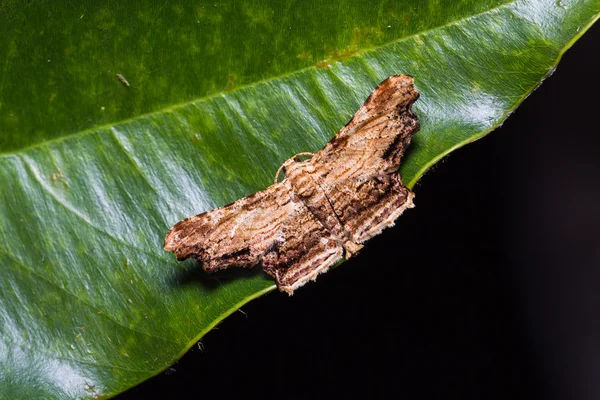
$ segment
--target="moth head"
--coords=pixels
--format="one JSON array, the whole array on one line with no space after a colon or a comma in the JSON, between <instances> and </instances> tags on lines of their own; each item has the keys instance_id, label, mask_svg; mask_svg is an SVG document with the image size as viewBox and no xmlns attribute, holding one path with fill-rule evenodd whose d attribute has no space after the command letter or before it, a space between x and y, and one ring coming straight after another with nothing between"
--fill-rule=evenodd
<instances>
[{"instance_id":1,"label":"moth head","mask_svg":"<svg viewBox=\"0 0 600 400\"><path fill-rule=\"evenodd\" d=\"M279 182L279 176L282 171L284 172L285 176L287 176L295 170L295 168L301 165L305 166L307 160L308 161L315 153L305 152L303 153L299 153L290 158L283 163L278 170L275 176L274 183Z\"/></svg>"}]
</instances>

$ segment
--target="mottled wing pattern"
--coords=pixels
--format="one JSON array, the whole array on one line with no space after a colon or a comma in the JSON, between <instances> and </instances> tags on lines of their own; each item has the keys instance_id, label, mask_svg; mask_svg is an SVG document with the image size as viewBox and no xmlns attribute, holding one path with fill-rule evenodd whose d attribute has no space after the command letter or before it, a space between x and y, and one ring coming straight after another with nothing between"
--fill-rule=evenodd
<instances>
[{"instance_id":1,"label":"mottled wing pattern","mask_svg":"<svg viewBox=\"0 0 600 400\"><path fill-rule=\"evenodd\" d=\"M202 263L205 270L211 272L231 266L251 267L260 263L264 270L275 279L279 288L290 293L310 279L314 279L318 273L325 271L342 256L342 247L334 241L329 233L310 212L303 203L293 195L288 181L284 181L255 194L241 199L229 205L183 220L172 227L165 239L165 250L174 251L179 261L191 257Z\"/></svg>"},{"instance_id":2,"label":"mottled wing pattern","mask_svg":"<svg viewBox=\"0 0 600 400\"><path fill-rule=\"evenodd\" d=\"M397 75L387 79L378 86L348 124L311 160L319 180L319 184L325 192L338 218L354 242L361 243L379 233L383 228L393 225L394 221L406 208L413 207L412 199L413 195L402 183L398 170L402 155L410 143L411 137L419 128L418 119L411 110L411 106L419 97L413 86L413 78L406 75Z\"/></svg>"},{"instance_id":3,"label":"mottled wing pattern","mask_svg":"<svg viewBox=\"0 0 600 400\"><path fill-rule=\"evenodd\" d=\"M329 191L329 200L340 222L350 236L351 240L357 243L362 243L378 234L386 227L393 226L394 222L406 208L414 207L412 200L414 196L402 183L398 173L381 175L359 180L349 178L338 186L338 190Z\"/></svg>"},{"instance_id":4,"label":"mottled wing pattern","mask_svg":"<svg viewBox=\"0 0 600 400\"><path fill-rule=\"evenodd\" d=\"M412 77L405 75L396 75L385 80L376 88L350 121L327 145L312 158L311 163L319 172L326 184L331 185L349 178L357 179L395 172L398 170L403 152L410 142L412 136L419 128L418 119L411 109L412 104L418 99L419 95L414 88Z\"/></svg>"},{"instance_id":5,"label":"mottled wing pattern","mask_svg":"<svg viewBox=\"0 0 600 400\"><path fill-rule=\"evenodd\" d=\"M303 285L308 281L316 279L318 274L325 272L343 256L343 247L322 224L306 207L301 201L297 200L298 212L284 224L280 240L276 241L266 253L262 261L263 270L276 279L278 288L291 294L295 289Z\"/></svg>"},{"instance_id":6,"label":"mottled wing pattern","mask_svg":"<svg viewBox=\"0 0 600 400\"><path fill-rule=\"evenodd\" d=\"M284 163L287 178L262 191L231 204L181 221L170 230L165 240L165 249L174 252L179 260L192 257L201 262L206 271L213 271L231 266L249 266L259 265L276 280L279 289L290 293L337 262L345 252L347 258L361 248L360 244L393 223L403 210L412 206L412 194L402 183L398 170L400 159L412 136L419 128L417 119L410 108L419 95L413 88L413 78L405 75L397 75L387 79L379 85L352 119L328 144L309 161L299 161L294 157Z\"/></svg>"},{"instance_id":7,"label":"mottled wing pattern","mask_svg":"<svg viewBox=\"0 0 600 400\"><path fill-rule=\"evenodd\" d=\"M174 252L179 260L193 257L202 261L207 272L227 267L234 262L240 266L251 266L257 264L260 260L260 256L273 242L280 233L282 224L289 216L292 209L288 189L281 183L239 200L229 205L195 216L187 218L174 225L168 233L165 240L165 249Z\"/></svg>"}]
</instances>

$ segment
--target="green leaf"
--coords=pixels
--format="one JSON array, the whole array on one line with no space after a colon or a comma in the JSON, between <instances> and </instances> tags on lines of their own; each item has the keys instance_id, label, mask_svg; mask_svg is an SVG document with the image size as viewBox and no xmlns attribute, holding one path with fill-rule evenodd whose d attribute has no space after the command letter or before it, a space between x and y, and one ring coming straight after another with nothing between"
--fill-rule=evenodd
<instances>
[{"instance_id":1,"label":"green leaf","mask_svg":"<svg viewBox=\"0 0 600 400\"><path fill-rule=\"evenodd\" d=\"M422 126L401 167L402 176L411 188L429 167L449 152L492 131L555 67L561 55L600 15L600 0L559 0L430 2L406 1L397 4L342 1L286 4L265 0L259 3L176 3L104 6L78 5L62 7L46 2L0 4L0 209L0 398L57 398L110 397L166 369L205 333L244 303L275 288L260 271L232 270L213 276L204 275L193 262L179 263L161 249L167 229L180 219L230 202L268 186L280 164L295 153L318 150L344 125L381 79L400 72L413 75L422 98L414 105ZM115 74L122 74L131 86L120 84Z\"/></svg>"}]
</instances>

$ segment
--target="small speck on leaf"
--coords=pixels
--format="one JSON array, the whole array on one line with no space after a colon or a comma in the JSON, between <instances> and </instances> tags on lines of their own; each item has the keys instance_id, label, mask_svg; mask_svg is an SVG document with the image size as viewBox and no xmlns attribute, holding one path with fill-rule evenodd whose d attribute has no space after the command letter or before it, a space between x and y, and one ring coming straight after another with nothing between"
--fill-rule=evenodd
<instances>
[{"instance_id":1,"label":"small speck on leaf","mask_svg":"<svg viewBox=\"0 0 600 400\"><path fill-rule=\"evenodd\" d=\"M320 67L328 69L332 69L331 65L329 64L328 60L323 60L321 61L316 63L315 65L316 67Z\"/></svg>"},{"instance_id":2,"label":"small speck on leaf","mask_svg":"<svg viewBox=\"0 0 600 400\"><path fill-rule=\"evenodd\" d=\"M124 76L120 74L116 74L116 77L124 86L129 87L130 87L130 85L128 81L126 80Z\"/></svg>"},{"instance_id":3,"label":"small speck on leaf","mask_svg":"<svg viewBox=\"0 0 600 400\"><path fill-rule=\"evenodd\" d=\"M59 168L57 171L50 175L50 179L53 185L59 182L63 184L68 187L69 185L61 170Z\"/></svg>"}]
</instances>

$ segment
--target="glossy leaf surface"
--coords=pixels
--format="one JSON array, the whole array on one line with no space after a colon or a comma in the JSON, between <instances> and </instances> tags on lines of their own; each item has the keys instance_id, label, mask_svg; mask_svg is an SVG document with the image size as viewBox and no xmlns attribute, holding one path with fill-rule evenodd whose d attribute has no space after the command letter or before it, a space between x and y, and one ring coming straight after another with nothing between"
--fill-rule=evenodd
<instances>
[{"instance_id":1,"label":"glossy leaf surface","mask_svg":"<svg viewBox=\"0 0 600 400\"><path fill-rule=\"evenodd\" d=\"M230 202L269 186L279 165L295 153L319 150L348 120L380 81L392 74L411 73L422 96L415 107L422 126L400 169L405 182L412 187L425 170L450 151L478 138L497 126L555 67L561 55L599 16L600 0L537 1L387 2L263 2L259 3L178 3L100 6L7 3L1 6L0 55L0 203L0 397L55 398L110 397L167 368L206 332L242 304L273 289L273 283L259 271L227 271L216 276L204 275L193 262L179 263L161 249L165 233L177 220ZM117 72L127 79L129 87L116 80Z\"/></svg>"}]
</instances>

